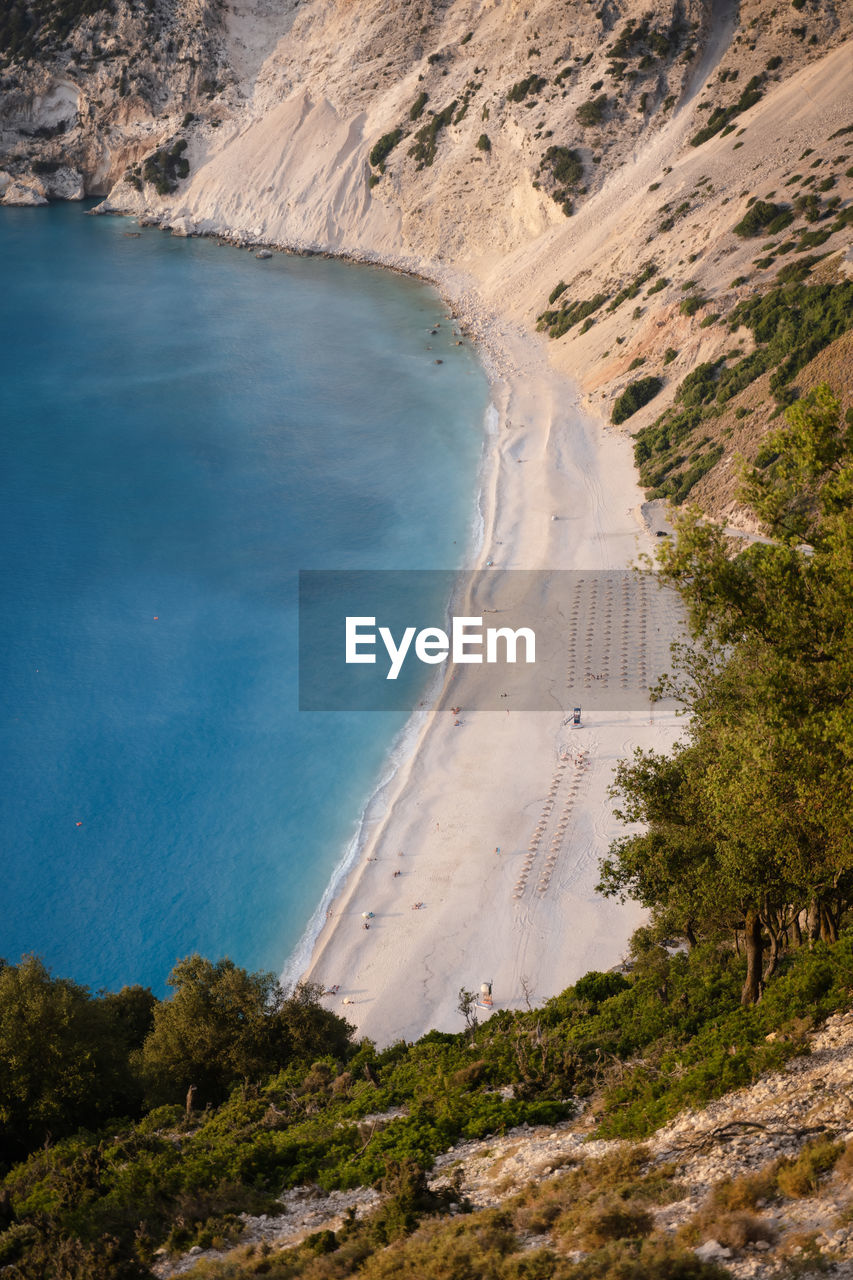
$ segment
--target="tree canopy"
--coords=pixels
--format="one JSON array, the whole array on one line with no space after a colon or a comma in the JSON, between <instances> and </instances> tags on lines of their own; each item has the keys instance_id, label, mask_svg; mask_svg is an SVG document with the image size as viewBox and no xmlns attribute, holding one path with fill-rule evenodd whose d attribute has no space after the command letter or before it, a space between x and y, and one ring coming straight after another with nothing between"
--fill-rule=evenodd
<instances>
[{"instance_id":1,"label":"tree canopy","mask_svg":"<svg viewBox=\"0 0 853 1280\"><path fill-rule=\"evenodd\" d=\"M722 529L706 521L695 507L675 518L676 537L658 549L660 581L676 586L687 606L693 644L674 647L674 671L657 692L676 694L690 714L687 734L668 757L641 751L618 768L614 790L625 821L646 823L646 831L616 841L602 867L603 892L633 896L653 910L660 927L693 939L728 929L742 930L750 962L743 999L756 1000L762 987L761 960L765 934L770 941L769 977L785 938L797 935L805 912L811 934L835 939L840 912L853 897L853 841L850 797L853 792L853 719L849 712L853 668L853 433L827 386L789 407L786 426L770 434L753 468L741 463L742 498L768 529L769 539L737 550Z\"/></svg>"},{"instance_id":2,"label":"tree canopy","mask_svg":"<svg viewBox=\"0 0 853 1280\"><path fill-rule=\"evenodd\" d=\"M328 1053L346 1055L352 1030L348 1022L318 1005L319 988L302 984L288 997L272 973L249 973L226 958L215 963L194 954L178 962L167 979L175 995L155 1008L153 1027L140 1053L140 1070L150 1102L183 1102L190 1088L195 1085L197 1106L223 1100L232 1085L243 1080L255 1082L286 1066L294 1058L310 1060Z\"/></svg>"},{"instance_id":3,"label":"tree canopy","mask_svg":"<svg viewBox=\"0 0 853 1280\"><path fill-rule=\"evenodd\" d=\"M111 1116L136 1113L142 1096L138 1084L127 1072L127 1054L140 1045L149 1027L154 998L150 991L135 986L101 999L93 998L88 989L66 978L54 979L38 957L27 956L16 966L0 961L0 1129L4 1159L14 1158L49 1140L56 1140L82 1126L95 1127Z\"/></svg>"}]
</instances>

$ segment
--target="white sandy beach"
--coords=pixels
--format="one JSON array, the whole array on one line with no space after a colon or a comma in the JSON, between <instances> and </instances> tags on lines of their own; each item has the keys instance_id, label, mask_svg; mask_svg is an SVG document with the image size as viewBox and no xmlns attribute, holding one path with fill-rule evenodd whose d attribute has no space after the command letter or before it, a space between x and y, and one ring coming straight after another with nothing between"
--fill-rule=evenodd
<instances>
[{"instance_id":1,"label":"white sandy beach","mask_svg":"<svg viewBox=\"0 0 853 1280\"><path fill-rule=\"evenodd\" d=\"M599 860L619 830L607 792L615 763L638 746L666 748L679 730L673 711L607 712L584 716L581 728L565 726L563 713L504 710L503 703L496 711L462 711L460 727L447 709L432 712L390 786L381 816L374 814L355 866L331 907L305 977L340 990L328 1002L379 1044L463 1025L457 1007L459 990L492 980L495 1008L523 1007L527 993L535 1002L558 992L588 969L607 969L621 960L630 931L643 919L639 909L605 900L595 893ZM582 417L569 381L549 369L537 338L505 337L504 376L492 388L500 419L484 474L485 537L478 563L516 569L623 569L652 542L637 516L642 497L635 481L629 440ZM365 930L363 912L374 913Z\"/></svg>"}]
</instances>

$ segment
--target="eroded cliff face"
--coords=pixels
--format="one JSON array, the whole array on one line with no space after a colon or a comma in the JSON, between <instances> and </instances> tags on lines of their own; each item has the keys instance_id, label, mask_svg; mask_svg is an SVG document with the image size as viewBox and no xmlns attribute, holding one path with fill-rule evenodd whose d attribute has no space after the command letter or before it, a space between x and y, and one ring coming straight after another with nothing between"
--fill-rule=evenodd
<instances>
[{"instance_id":1,"label":"eroded cliff face","mask_svg":"<svg viewBox=\"0 0 853 1280\"><path fill-rule=\"evenodd\" d=\"M347 254L415 270L436 280L460 305L466 296L522 325L549 333L551 360L582 383L589 409L608 419L618 396L643 373L662 383L651 402L632 414L625 429L643 429L673 402L687 373L755 343L753 329L724 324L739 302L773 288L778 271L819 245L821 258L804 271L829 283L841 280L850 233L853 96L852 14L849 2L769 4L769 0L603 0L601 7L544 0L426 0L389 6L381 0L232 0L175 0L157 5L115 0L114 10L83 15L63 42L43 40L32 58L8 62L2 77L1 150L7 203L79 196L110 192L103 208L140 215L183 232L228 234L236 240ZM717 514L736 515L733 449L753 452L774 407L759 379L707 431L707 422L664 460L662 491L680 492L698 467L689 489ZM792 216L774 231L772 216L747 236L734 230L757 200ZM843 362L837 389L849 397L849 361ZM823 372L820 363L800 379L804 390Z\"/></svg>"},{"instance_id":2,"label":"eroded cliff face","mask_svg":"<svg viewBox=\"0 0 853 1280\"><path fill-rule=\"evenodd\" d=\"M107 193L132 162L144 156L166 135L174 119L181 120L191 102L206 105L215 94L224 57L222 16L218 0L169 0L151 5L142 0L114 0L104 9L90 4L64 35L45 0L23 7L29 17L29 58L10 50L11 37L6 29L5 67L0 61L0 168L11 182L51 198L66 199ZM72 194L67 178L54 176L59 168L79 175Z\"/></svg>"}]
</instances>

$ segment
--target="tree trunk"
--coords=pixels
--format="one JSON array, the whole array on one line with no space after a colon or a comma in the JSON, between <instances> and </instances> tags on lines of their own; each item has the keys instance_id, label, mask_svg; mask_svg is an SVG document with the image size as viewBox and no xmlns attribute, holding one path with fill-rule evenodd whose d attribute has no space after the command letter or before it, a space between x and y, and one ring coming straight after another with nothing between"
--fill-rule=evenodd
<instances>
[{"instance_id":1,"label":"tree trunk","mask_svg":"<svg viewBox=\"0 0 853 1280\"><path fill-rule=\"evenodd\" d=\"M792 931L795 944L798 948L802 946L803 939L800 924L799 912L794 918L792 922Z\"/></svg>"},{"instance_id":2,"label":"tree trunk","mask_svg":"<svg viewBox=\"0 0 853 1280\"><path fill-rule=\"evenodd\" d=\"M741 1004L748 1005L756 1003L760 997L761 991L763 940L758 912L751 908L746 913L744 931L745 948L747 959L747 972L741 995Z\"/></svg>"},{"instance_id":3,"label":"tree trunk","mask_svg":"<svg viewBox=\"0 0 853 1280\"><path fill-rule=\"evenodd\" d=\"M807 911L806 923L809 942L810 948L820 936L821 918L820 902L814 898L809 904Z\"/></svg>"},{"instance_id":4,"label":"tree trunk","mask_svg":"<svg viewBox=\"0 0 853 1280\"><path fill-rule=\"evenodd\" d=\"M764 985L772 977L776 970L778 965L780 945L780 935L774 930L767 930L770 934L770 946L767 967L762 980Z\"/></svg>"},{"instance_id":5,"label":"tree trunk","mask_svg":"<svg viewBox=\"0 0 853 1280\"><path fill-rule=\"evenodd\" d=\"M691 951L696 947L697 943L695 932L693 928L692 921L688 920L685 925L684 931L689 950Z\"/></svg>"},{"instance_id":6,"label":"tree trunk","mask_svg":"<svg viewBox=\"0 0 853 1280\"><path fill-rule=\"evenodd\" d=\"M838 941L838 930L836 920L831 908L825 904L821 904L820 913L820 937L824 941L833 943Z\"/></svg>"}]
</instances>

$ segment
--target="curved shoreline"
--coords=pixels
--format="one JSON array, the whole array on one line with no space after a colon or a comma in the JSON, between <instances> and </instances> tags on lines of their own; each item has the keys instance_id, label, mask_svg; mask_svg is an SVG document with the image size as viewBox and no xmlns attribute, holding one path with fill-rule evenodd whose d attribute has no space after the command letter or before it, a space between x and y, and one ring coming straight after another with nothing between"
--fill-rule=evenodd
<instances>
[{"instance_id":1,"label":"curved shoreline","mask_svg":"<svg viewBox=\"0 0 853 1280\"><path fill-rule=\"evenodd\" d=\"M288 977L300 967L316 922L320 927L301 977L338 990L327 998L365 1035L382 1044L459 1027L458 992L493 980L496 1007L514 1007L555 994L590 968L609 968L620 961L628 938L644 915L636 905L620 906L596 896L597 862L618 832L607 791L615 762L637 746L665 749L679 734L680 722L663 711L600 715L574 738L587 762L571 785L580 788L558 865L543 894L528 887L520 900L512 894L520 860L561 751L567 750L560 713L474 712L460 730L450 730L435 708L427 708L403 760L369 798L360 826L287 966ZM490 559L499 567L547 570L626 568L642 543L649 545L628 437L583 415L576 386L550 366L545 341L489 310L472 280L444 266L433 274L407 259L269 241L217 230L208 223L193 232L253 248L331 257L408 274L434 286L467 338L476 344L498 414L497 430L486 453L478 496L483 532L477 563ZM384 811L369 831L369 808L379 799ZM363 931L362 914L373 911L370 933ZM101 209L139 217L138 211Z\"/></svg>"},{"instance_id":2,"label":"curved shoreline","mask_svg":"<svg viewBox=\"0 0 853 1280\"><path fill-rule=\"evenodd\" d=\"M348 880L369 842L371 822L381 823L381 817L371 818L371 811L389 797L394 797L394 786L401 772L416 751L423 731L441 694L444 681L437 676L430 685L423 701L413 709L404 725L395 736L388 750L380 776L359 814L356 831L346 847L344 854L333 870L328 883L298 942L286 960L280 976L283 986L289 989L304 978L309 968L321 934L332 912L333 905L339 895L345 892ZM485 544L482 505L484 491L483 478L489 455L488 444L490 433L487 423L492 411L498 414L491 395L484 414L482 458L478 469L471 537L469 541L470 557L475 560L481 555Z\"/></svg>"}]
</instances>

